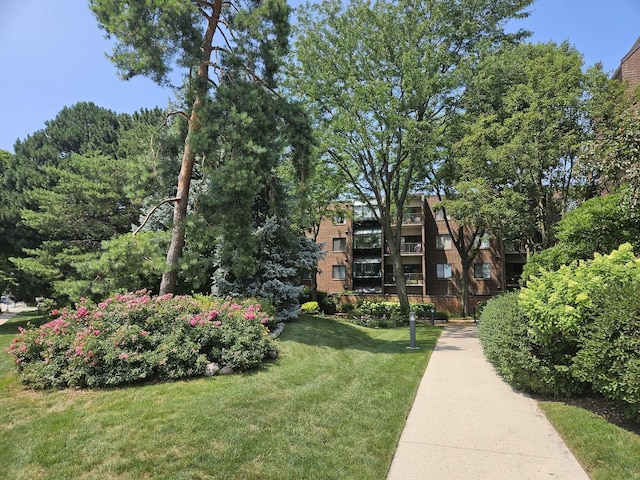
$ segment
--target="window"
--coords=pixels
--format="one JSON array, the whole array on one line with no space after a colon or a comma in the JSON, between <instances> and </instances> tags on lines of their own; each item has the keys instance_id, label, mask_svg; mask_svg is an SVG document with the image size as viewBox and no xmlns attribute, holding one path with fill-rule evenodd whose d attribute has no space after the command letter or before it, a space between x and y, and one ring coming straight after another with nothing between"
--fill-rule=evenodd
<instances>
[{"instance_id":1,"label":"window","mask_svg":"<svg viewBox=\"0 0 640 480\"><path fill-rule=\"evenodd\" d=\"M381 259L356 259L353 264L353 278L381 278Z\"/></svg>"},{"instance_id":2,"label":"window","mask_svg":"<svg viewBox=\"0 0 640 480\"><path fill-rule=\"evenodd\" d=\"M487 263L474 263L474 278L483 279L491 279L491 264Z\"/></svg>"},{"instance_id":3,"label":"window","mask_svg":"<svg viewBox=\"0 0 640 480\"><path fill-rule=\"evenodd\" d=\"M382 233L381 229L368 229L366 230L360 230L354 231L354 239L353 237L354 245L354 249L380 249L382 245Z\"/></svg>"},{"instance_id":4,"label":"window","mask_svg":"<svg viewBox=\"0 0 640 480\"><path fill-rule=\"evenodd\" d=\"M491 239L490 235L485 233L485 234L481 236L477 234L474 241L474 245L480 248L481 249L489 249L491 245Z\"/></svg>"},{"instance_id":5,"label":"window","mask_svg":"<svg viewBox=\"0 0 640 480\"><path fill-rule=\"evenodd\" d=\"M437 274L437 278L442 279L446 279L451 278L452 275L452 271L451 264L447 263L445 264L437 264L436 266Z\"/></svg>"},{"instance_id":6,"label":"window","mask_svg":"<svg viewBox=\"0 0 640 480\"><path fill-rule=\"evenodd\" d=\"M451 236L447 234L443 235L437 235L436 238L436 249L439 250L450 250L452 247L452 243Z\"/></svg>"},{"instance_id":7,"label":"window","mask_svg":"<svg viewBox=\"0 0 640 480\"><path fill-rule=\"evenodd\" d=\"M338 225L346 224L346 217L345 215L341 213L338 213L334 215L333 220L333 224Z\"/></svg>"},{"instance_id":8,"label":"window","mask_svg":"<svg viewBox=\"0 0 640 480\"><path fill-rule=\"evenodd\" d=\"M346 238L333 238L333 251L336 252L346 252Z\"/></svg>"},{"instance_id":9,"label":"window","mask_svg":"<svg viewBox=\"0 0 640 480\"><path fill-rule=\"evenodd\" d=\"M332 279L335 280L345 280L346 278L346 266L344 265L333 265L332 268Z\"/></svg>"},{"instance_id":10,"label":"window","mask_svg":"<svg viewBox=\"0 0 640 480\"><path fill-rule=\"evenodd\" d=\"M354 220L359 221L371 220L375 220L379 215L379 208L376 207L372 208L365 204L354 204L353 209Z\"/></svg>"}]
</instances>

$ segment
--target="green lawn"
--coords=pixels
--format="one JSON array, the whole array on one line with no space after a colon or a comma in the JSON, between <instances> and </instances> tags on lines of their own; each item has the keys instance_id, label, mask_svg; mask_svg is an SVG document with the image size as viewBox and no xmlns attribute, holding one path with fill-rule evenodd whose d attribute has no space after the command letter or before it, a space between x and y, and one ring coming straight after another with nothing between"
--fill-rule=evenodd
<instances>
[{"instance_id":1,"label":"green lawn","mask_svg":"<svg viewBox=\"0 0 640 480\"><path fill-rule=\"evenodd\" d=\"M558 402L539 402L540 407L593 480L625 480L640 479L640 436L610 423L596 414L582 408Z\"/></svg>"},{"instance_id":2,"label":"green lawn","mask_svg":"<svg viewBox=\"0 0 640 480\"><path fill-rule=\"evenodd\" d=\"M107 390L30 391L19 384L9 357L0 351L0 473L5 479L205 479L384 479L424 369L441 329L422 325L417 328L418 350L408 350L408 328L381 330L367 329L332 319L308 316L287 325L279 342L281 357L261 369L247 374ZM7 347L25 316L20 316L0 327L0 348Z\"/></svg>"}]
</instances>

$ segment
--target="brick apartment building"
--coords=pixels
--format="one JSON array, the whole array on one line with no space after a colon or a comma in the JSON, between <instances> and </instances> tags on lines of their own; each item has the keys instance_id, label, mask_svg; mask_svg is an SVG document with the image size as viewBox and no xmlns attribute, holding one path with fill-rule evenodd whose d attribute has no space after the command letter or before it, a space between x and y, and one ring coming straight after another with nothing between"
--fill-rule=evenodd
<instances>
[{"instance_id":1,"label":"brick apartment building","mask_svg":"<svg viewBox=\"0 0 640 480\"><path fill-rule=\"evenodd\" d=\"M318 289L330 293L353 293L356 297L395 298L396 294L395 280L396 276L385 248L385 241L382 229L366 206L357 202L343 204L343 208L350 211L350 215L338 215L334 218L325 218L321 224L317 241L325 245L326 257L320 261L317 279ZM433 207L439 200L433 197L414 197L405 211L402 225L395 228L401 228L403 272L411 301L434 302L437 309L452 312L460 310L460 278L462 271L461 260L448 234L447 227L441 212L434 212ZM481 244L470 275L470 303L472 307L494 295L517 287L526 259L526 251L507 244L488 234L483 239L477 239ZM630 91L640 84L640 37L621 60L620 65L613 75L613 79L628 82Z\"/></svg>"},{"instance_id":2,"label":"brick apartment building","mask_svg":"<svg viewBox=\"0 0 640 480\"><path fill-rule=\"evenodd\" d=\"M612 78L624 82L628 82L630 90L634 89L640 82L640 37L639 37L628 53L622 58L619 66L614 73Z\"/></svg>"},{"instance_id":3,"label":"brick apartment building","mask_svg":"<svg viewBox=\"0 0 640 480\"><path fill-rule=\"evenodd\" d=\"M317 279L318 289L329 293L350 293L358 297L395 299L397 294L396 285L397 275L386 252L384 235L372 212L363 204L354 201L341 206L351 213L324 219L320 227L317 241L325 245L326 257L320 261ZM433 207L439 200L434 197L414 197L405 209L402 225L394 227L401 229L401 245L403 273L411 301L433 302L439 310L452 312L460 310L460 279L462 271L461 260L449 235L442 212L434 212ZM516 287L526 259L525 253L505 245L490 235L475 240L481 245L470 273L470 303L472 307L505 290Z\"/></svg>"}]
</instances>

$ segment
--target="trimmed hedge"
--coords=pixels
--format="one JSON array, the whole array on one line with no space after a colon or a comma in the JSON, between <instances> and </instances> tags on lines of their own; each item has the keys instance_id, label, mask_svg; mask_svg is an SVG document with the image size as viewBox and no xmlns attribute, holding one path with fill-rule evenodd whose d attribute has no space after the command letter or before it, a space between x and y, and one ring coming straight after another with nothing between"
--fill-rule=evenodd
<instances>
[{"instance_id":1,"label":"trimmed hedge","mask_svg":"<svg viewBox=\"0 0 640 480\"><path fill-rule=\"evenodd\" d=\"M208 363L218 363L221 367L228 366L238 371L257 367L276 348L265 327L274 320L261 309L260 304L252 300L234 301L203 297L200 303L192 297L167 295L153 298L145 290L134 293L114 296L96 305L84 300L73 310L54 311L54 319L39 327L30 326L20 330L20 334L6 350L15 360L21 382L34 388L78 386L83 387L115 386L149 380L167 380L203 375Z\"/></svg>"},{"instance_id":2,"label":"trimmed hedge","mask_svg":"<svg viewBox=\"0 0 640 480\"><path fill-rule=\"evenodd\" d=\"M556 271L543 271L535 277L518 293L507 294L490 300L482 311L479 335L487 357L510 384L521 389L541 394L566 395L595 392L622 403L636 419L640 421L640 260L636 259L630 245L626 243L609 255L595 255L593 260L578 262L564 266Z\"/></svg>"}]
</instances>

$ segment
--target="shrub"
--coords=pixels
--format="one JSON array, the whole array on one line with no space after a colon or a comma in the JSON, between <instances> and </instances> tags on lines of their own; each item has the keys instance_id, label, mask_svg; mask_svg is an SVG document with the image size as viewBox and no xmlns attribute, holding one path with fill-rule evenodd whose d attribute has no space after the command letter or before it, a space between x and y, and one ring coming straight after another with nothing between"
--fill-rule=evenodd
<instances>
[{"instance_id":1,"label":"shrub","mask_svg":"<svg viewBox=\"0 0 640 480\"><path fill-rule=\"evenodd\" d=\"M640 282L636 281L621 285L613 285L597 298L594 320L585 333L582 348L574 358L574 375L581 381L590 382L595 391L626 406L631 415L640 422L640 297L638 293L640 289Z\"/></svg>"},{"instance_id":2,"label":"shrub","mask_svg":"<svg viewBox=\"0 0 640 480\"><path fill-rule=\"evenodd\" d=\"M519 293L493 299L483 308L479 330L487 357L508 382L516 387L542 394L563 395L579 393L593 390L611 398L624 402L637 413L640 402L640 342L637 335L640 330L640 302L637 293L640 282L640 260L636 259L630 245L626 244L608 255L595 255L593 260L577 262L563 266L555 271L540 271Z\"/></svg>"},{"instance_id":3,"label":"shrub","mask_svg":"<svg viewBox=\"0 0 640 480\"><path fill-rule=\"evenodd\" d=\"M379 328L387 328L401 326L409 325L409 313L402 310L399 302L383 301L373 301L363 300L358 303L353 312L357 317L354 322L364 326ZM410 309L415 312L416 318L429 319L434 306L430 303L412 303Z\"/></svg>"},{"instance_id":4,"label":"shrub","mask_svg":"<svg viewBox=\"0 0 640 480\"><path fill-rule=\"evenodd\" d=\"M314 301L308 301L310 302L306 302L301 305L301 311L306 314L316 314L320 312L320 308L318 302Z\"/></svg>"},{"instance_id":5,"label":"shrub","mask_svg":"<svg viewBox=\"0 0 640 480\"><path fill-rule=\"evenodd\" d=\"M489 300L482 309L478 331L485 355L507 382L518 389L548 395L563 395L575 393L583 390L584 386L576 383L565 367L555 365L544 351L543 347L532 338L529 323L519 302L518 292L511 292Z\"/></svg>"},{"instance_id":6,"label":"shrub","mask_svg":"<svg viewBox=\"0 0 640 480\"><path fill-rule=\"evenodd\" d=\"M96 305L84 300L73 310L54 311L55 319L37 328L33 326L20 330L20 334L6 350L15 359L20 379L25 384L38 388L71 386L88 387L121 385L147 380L167 380L194 376L203 374L207 363L213 362L239 370L256 367L274 347L265 325L271 320L256 301L245 300L240 302L212 298L204 307L191 297L166 295L152 298L144 290L133 294L117 295Z\"/></svg>"},{"instance_id":7,"label":"shrub","mask_svg":"<svg viewBox=\"0 0 640 480\"><path fill-rule=\"evenodd\" d=\"M593 260L576 262L562 267L556 271L543 271L537 276L530 279L526 287L520 291L520 303L529 321L530 332L533 339L541 348L540 355L557 368L566 371L581 381L590 381L584 373L576 370L580 368L574 365L574 359L583 347L585 339L593 328L598 316L598 309L607 308L607 295L618 286L633 283L640 283L640 261L635 258L630 244L625 244L608 255L595 254Z\"/></svg>"}]
</instances>

